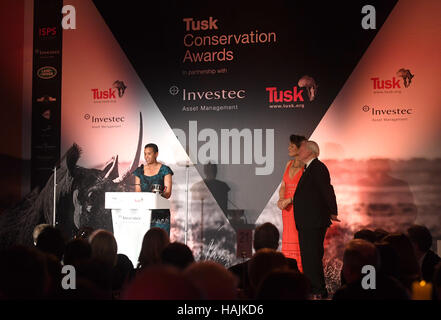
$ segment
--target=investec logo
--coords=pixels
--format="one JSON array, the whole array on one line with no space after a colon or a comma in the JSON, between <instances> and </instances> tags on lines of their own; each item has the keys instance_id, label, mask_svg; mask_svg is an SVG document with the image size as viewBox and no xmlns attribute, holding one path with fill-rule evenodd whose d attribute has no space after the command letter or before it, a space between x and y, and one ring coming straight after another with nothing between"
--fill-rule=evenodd
<instances>
[{"instance_id":1,"label":"investec logo","mask_svg":"<svg viewBox=\"0 0 441 320\"><path fill-rule=\"evenodd\" d=\"M218 90L190 91L184 88L182 91L182 100L185 101L211 100L227 100L244 99L246 96L246 92L244 89L234 90L228 90L222 89Z\"/></svg>"},{"instance_id":2,"label":"investec logo","mask_svg":"<svg viewBox=\"0 0 441 320\"><path fill-rule=\"evenodd\" d=\"M374 107L366 105L362 107L364 113L371 115L373 121L378 122L385 121L383 122L392 121L398 121L409 120L415 112L414 108L402 107Z\"/></svg>"},{"instance_id":3,"label":"investec logo","mask_svg":"<svg viewBox=\"0 0 441 320\"><path fill-rule=\"evenodd\" d=\"M91 89L93 102L96 103L115 103L117 98L122 98L124 95L127 88L123 81L116 80L110 88L106 89L93 88Z\"/></svg>"},{"instance_id":4,"label":"investec logo","mask_svg":"<svg viewBox=\"0 0 441 320\"><path fill-rule=\"evenodd\" d=\"M92 124L92 128L120 128L126 121L125 116L99 116L88 114L84 114L83 118Z\"/></svg>"},{"instance_id":5,"label":"investec logo","mask_svg":"<svg viewBox=\"0 0 441 320\"><path fill-rule=\"evenodd\" d=\"M234 90L221 89L215 90L197 90L193 91L183 88L181 91L176 85L169 88L169 94L176 96L181 93L182 101L186 103L182 108L182 111L188 112L221 111L230 111L239 109L238 101L246 98L246 92L244 89ZM198 103L196 105L192 103Z\"/></svg>"}]
</instances>

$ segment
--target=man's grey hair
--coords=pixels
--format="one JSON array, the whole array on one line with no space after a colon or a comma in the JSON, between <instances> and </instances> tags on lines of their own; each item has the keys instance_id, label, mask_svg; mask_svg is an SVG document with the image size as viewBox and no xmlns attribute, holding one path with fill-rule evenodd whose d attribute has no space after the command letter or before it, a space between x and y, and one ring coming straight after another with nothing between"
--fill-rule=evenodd
<instances>
[{"instance_id":1,"label":"man's grey hair","mask_svg":"<svg viewBox=\"0 0 441 320\"><path fill-rule=\"evenodd\" d=\"M320 150L318 144L316 142L309 140L306 143L306 147L311 151L318 157L320 153Z\"/></svg>"},{"instance_id":2,"label":"man's grey hair","mask_svg":"<svg viewBox=\"0 0 441 320\"><path fill-rule=\"evenodd\" d=\"M51 226L48 224L39 224L34 228L33 233L33 237L34 245L36 245L37 241L38 238L40 234L45 228Z\"/></svg>"}]
</instances>

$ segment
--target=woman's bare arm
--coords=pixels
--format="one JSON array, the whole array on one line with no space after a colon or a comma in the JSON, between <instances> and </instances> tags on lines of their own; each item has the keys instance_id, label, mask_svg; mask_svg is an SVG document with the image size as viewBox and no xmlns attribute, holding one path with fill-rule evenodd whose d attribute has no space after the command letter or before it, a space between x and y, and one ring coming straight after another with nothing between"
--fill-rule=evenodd
<instances>
[{"instance_id":1,"label":"woman's bare arm","mask_svg":"<svg viewBox=\"0 0 441 320\"><path fill-rule=\"evenodd\" d=\"M172 191L172 175L170 174L166 174L168 175L164 176L164 183L165 189L163 193L162 194L163 197L167 199L170 198Z\"/></svg>"},{"instance_id":2,"label":"woman's bare arm","mask_svg":"<svg viewBox=\"0 0 441 320\"><path fill-rule=\"evenodd\" d=\"M140 179L139 177L135 176L135 192L141 192Z\"/></svg>"}]
</instances>

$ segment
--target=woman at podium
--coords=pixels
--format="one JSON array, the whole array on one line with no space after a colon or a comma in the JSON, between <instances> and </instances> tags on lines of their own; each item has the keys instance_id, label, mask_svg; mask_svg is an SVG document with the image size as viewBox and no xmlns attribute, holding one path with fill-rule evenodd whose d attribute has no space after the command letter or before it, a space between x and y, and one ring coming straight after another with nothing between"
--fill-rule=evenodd
<instances>
[{"instance_id":1,"label":"woman at podium","mask_svg":"<svg viewBox=\"0 0 441 320\"><path fill-rule=\"evenodd\" d=\"M146 163L137 168L133 173L135 176L135 192L151 192L159 186L159 188L162 192L162 196L167 199L170 198L172 190L172 175L174 174L171 168L157 161L158 154L159 150L157 145L149 142L144 149L144 156ZM158 227L164 229L170 236L170 211L167 209L162 209L158 210L152 210L151 227Z\"/></svg>"}]
</instances>

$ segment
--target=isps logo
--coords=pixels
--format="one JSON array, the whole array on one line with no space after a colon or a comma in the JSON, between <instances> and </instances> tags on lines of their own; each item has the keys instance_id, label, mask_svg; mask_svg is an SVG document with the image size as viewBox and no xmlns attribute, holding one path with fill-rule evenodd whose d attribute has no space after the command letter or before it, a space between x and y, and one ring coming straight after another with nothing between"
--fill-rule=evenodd
<instances>
[{"instance_id":1,"label":"isps logo","mask_svg":"<svg viewBox=\"0 0 441 320\"><path fill-rule=\"evenodd\" d=\"M111 88L106 89L102 89L96 88L91 89L92 95L92 96L94 103L107 103L116 102L117 96L121 99L124 95L127 88L123 81L117 80L113 83L113 84Z\"/></svg>"},{"instance_id":2,"label":"isps logo","mask_svg":"<svg viewBox=\"0 0 441 320\"><path fill-rule=\"evenodd\" d=\"M282 108L304 108L304 102L309 101L314 101L317 96L317 91L318 87L315 81L312 77L305 75L299 80L297 85L285 90L281 90L276 87L265 87L268 94L268 101L272 104L268 107L275 109ZM276 103L284 103L282 104L274 104ZM283 104L285 103L292 103L290 104Z\"/></svg>"},{"instance_id":3,"label":"isps logo","mask_svg":"<svg viewBox=\"0 0 441 320\"><path fill-rule=\"evenodd\" d=\"M382 79L378 77L369 78L372 82L372 89L377 91L374 93L382 93L381 89L382 90L391 90L387 93L393 92L400 93L402 88L408 88L411 84L414 76L409 69L402 68L397 71L396 76L388 79Z\"/></svg>"},{"instance_id":4,"label":"isps logo","mask_svg":"<svg viewBox=\"0 0 441 320\"><path fill-rule=\"evenodd\" d=\"M52 39L56 37L57 33L57 29L54 25L54 27L40 27L38 30L38 34L40 38L40 39L44 40L48 39Z\"/></svg>"}]
</instances>

